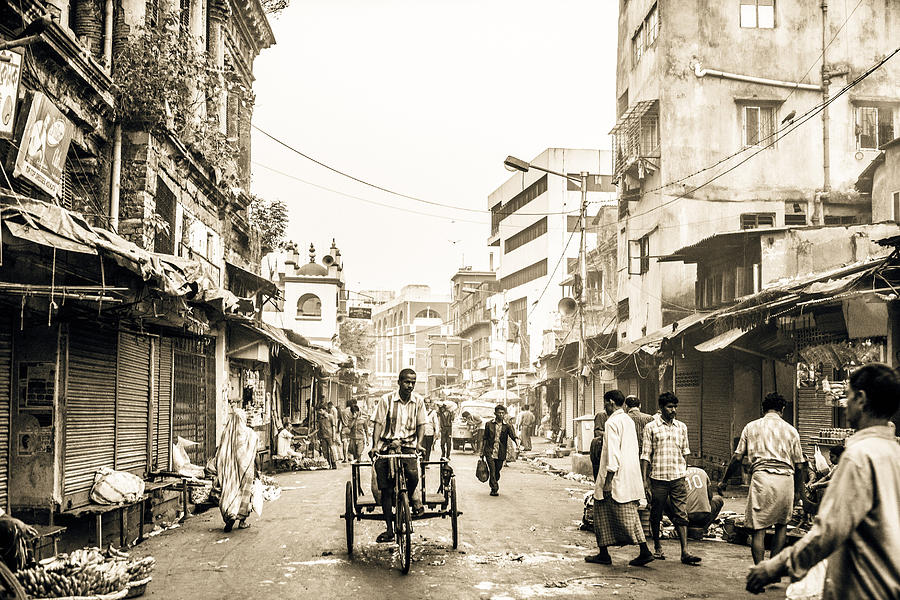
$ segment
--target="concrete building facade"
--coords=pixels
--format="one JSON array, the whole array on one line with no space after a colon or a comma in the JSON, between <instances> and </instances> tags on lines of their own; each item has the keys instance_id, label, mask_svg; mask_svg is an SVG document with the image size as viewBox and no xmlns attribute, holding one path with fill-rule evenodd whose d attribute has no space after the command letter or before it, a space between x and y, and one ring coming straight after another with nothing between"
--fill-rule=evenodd
<instances>
[{"instance_id":1,"label":"concrete building facade","mask_svg":"<svg viewBox=\"0 0 900 600\"><path fill-rule=\"evenodd\" d=\"M492 228L488 242L489 246L498 248L499 265L497 276L503 296L501 315L509 339L519 346L519 356L506 359L520 368L531 368L541 355L544 331L553 328L558 322L559 284L576 271L579 247L578 220L581 199L578 185L563 178L532 169L524 173L516 173L488 196L488 206L492 213ZM589 217L597 215L597 203L615 199L615 189L611 182L611 159L609 151L575 149L549 148L529 162L555 171L576 175L583 171L589 172L588 189ZM591 249L597 245L597 233L591 232L587 235L586 246Z\"/></svg>"},{"instance_id":2,"label":"concrete building facade","mask_svg":"<svg viewBox=\"0 0 900 600\"><path fill-rule=\"evenodd\" d=\"M844 4L743 0L734 2L633 0L620 3L616 84L615 171L619 201L619 338L633 341L694 311L694 265L660 264L654 259L716 233L750 228L813 225L845 225L870 222L872 205L851 191L857 177L898 129L900 62L878 63L894 49L900 5L884 0L865 0L855 8ZM839 95L840 91L874 67L875 71ZM826 96L832 99L825 113L816 109ZM826 41L823 66L823 34Z\"/></svg>"}]
</instances>

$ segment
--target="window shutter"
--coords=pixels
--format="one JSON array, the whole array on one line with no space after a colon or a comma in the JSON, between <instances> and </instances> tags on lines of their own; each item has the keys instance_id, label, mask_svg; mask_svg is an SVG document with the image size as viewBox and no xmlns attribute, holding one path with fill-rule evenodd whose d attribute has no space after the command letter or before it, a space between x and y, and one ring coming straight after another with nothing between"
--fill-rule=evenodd
<instances>
[{"instance_id":1,"label":"window shutter","mask_svg":"<svg viewBox=\"0 0 900 600\"><path fill-rule=\"evenodd\" d=\"M628 275L641 275L641 240L628 240Z\"/></svg>"}]
</instances>

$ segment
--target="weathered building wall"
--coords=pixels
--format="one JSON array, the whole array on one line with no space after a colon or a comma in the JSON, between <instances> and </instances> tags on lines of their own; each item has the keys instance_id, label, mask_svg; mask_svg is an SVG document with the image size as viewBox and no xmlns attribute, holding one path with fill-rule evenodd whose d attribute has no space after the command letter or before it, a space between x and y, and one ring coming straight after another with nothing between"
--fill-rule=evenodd
<instances>
[{"instance_id":1,"label":"weathered building wall","mask_svg":"<svg viewBox=\"0 0 900 600\"><path fill-rule=\"evenodd\" d=\"M871 197L873 222L877 222L889 220L900 221L900 216L897 212L900 207L900 142L890 144L884 150L883 162L876 170L873 179Z\"/></svg>"}]
</instances>

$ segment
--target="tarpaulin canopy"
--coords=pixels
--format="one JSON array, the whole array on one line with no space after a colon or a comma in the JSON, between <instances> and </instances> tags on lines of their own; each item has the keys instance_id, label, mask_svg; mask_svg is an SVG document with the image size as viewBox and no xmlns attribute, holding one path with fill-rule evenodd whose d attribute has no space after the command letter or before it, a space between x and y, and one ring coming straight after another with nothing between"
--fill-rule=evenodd
<instances>
[{"instance_id":1,"label":"tarpaulin canopy","mask_svg":"<svg viewBox=\"0 0 900 600\"><path fill-rule=\"evenodd\" d=\"M263 322L257 322L246 318L235 316L227 316L228 320L236 323L286 350L295 358L304 360L317 367L326 375L336 374L341 368L342 361L326 350L302 345L291 341L283 330Z\"/></svg>"},{"instance_id":2,"label":"tarpaulin canopy","mask_svg":"<svg viewBox=\"0 0 900 600\"><path fill-rule=\"evenodd\" d=\"M703 352L713 352L727 347L749 332L739 328L735 328L727 331L695 346L696 350Z\"/></svg>"}]
</instances>

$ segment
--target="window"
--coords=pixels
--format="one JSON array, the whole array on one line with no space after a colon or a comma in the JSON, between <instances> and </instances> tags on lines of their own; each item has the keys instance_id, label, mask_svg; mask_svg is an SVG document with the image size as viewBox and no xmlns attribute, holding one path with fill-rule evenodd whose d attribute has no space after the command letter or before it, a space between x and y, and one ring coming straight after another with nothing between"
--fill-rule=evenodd
<instances>
[{"instance_id":1,"label":"window","mask_svg":"<svg viewBox=\"0 0 900 600\"><path fill-rule=\"evenodd\" d=\"M876 149L894 138L893 116L894 110L889 106L857 106L856 115L856 126L857 148L864 149Z\"/></svg>"},{"instance_id":2,"label":"window","mask_svg":"<svg viewBox=\"0 0 900 600\"><path fill-rule=\"evenodd\" d=\"M547 218L544 217L507 239L504 245L504 253L508 253L523 245L540 237L547 233Z\"/></svg>"},{"instance_id":3,"label":"window","mask_svg":"<svg viewBox=\"0 0 900 600\"><path fill-rule=\"evenodd\" d=\"M511 289L547 275L547 259L544 259L513 273L501 279L501 288L507 290Z\"/></svg>"},{"instance_id":4,"label":"window","mask_svg":"<svg viewBox=\"0 0 900 600\"><path fill-rule=\"evenodd\" d=\"M646 235L637 240L629 240L628 245L629 258L628 267L628 274L633 275L640 275L649 271L649 236Z\"/></svg>"},{"instance_id":5,"label":"window","mask_svg":"<svg viewBox=\"0 0 900 600\"><path fill-rule=\"evenodd\" d=\"M153 29L159 26L160 22L160 4L159 0L147 0L145 7L145 24L148 29Z\"/></svg>"},{"instance_id":6,"label":"window","mask_svg":"<svg viewBox=\"0 0 900 600\"><path fill-rule=\"evenodd\" d=\"M156 212L160 222L156 231L154 241L154 251L158 253L174 254L175 247L174 230L176 210L176 202L175 195L165 183L161 177L157 177L156 206Z\"/></svg>"},{"instance_id":7,"label":"window","mask_svg":"<svg viewBox=\"0 0 900 600\"><path fill-rule=\"evenodd\" d=\"M900 221L900 191L896 191L892 193L892 205L893 209L892 220L896 221Z\"/></svg>"},{"instance_id":8,"label":"window","mask_svg":"<svg viewBox=\"0 0 900 600\"><path fill-rule=\"evenodd\" d=\"M424 309L420 311L416 314L416 319L441 319L440 315L436 310L430 309Z\"/></svg>"},{"instance_id":9,"label":"window","mask_svg":"<svg viewBox=\"0 0 900 600\"><path fill-rule=\"evenodd\" d=\"M415 359L414 357L410 357L408 360L408 367L412 368L415 367Z\"/></svg>"},{"instance_id":10,"label":"window","mask_svg":"<svg viewBox=\"0 0 900 600\"><path fill-rule=\"evenodd\" d=\"M191 0L180 0L180 13L179 15L180 19L181 33L184 35L190 35L190 22Z\"/></svg>"},{"instance_id":11,"label":"window","mask_svg":"<svg viewBox=\"0 0 900 600\"><path fill-rule=\"evenodd\" d=\"M455 368L455 357L451 355L443 355L441 358L441 366L444 368Z\"/></svg>"},{"instance_id":12,"label":"window","mask_svg":"<svg viewBox=\"0 0 900 600\"><path fill-rule=\"evenodd\" d=\"M775 213L745 213L740 215L740 223L741 229L754 229L764 227L774 227L775 221Z\"/></svg>"},{"instance_id":13,"label":"window","mask_svg":"<svg viewBox=\"0 0 900 600\"><path fill-rule=\"evenodd\" d=\"M628 90L626 89L619 97L617 101L617 119L626 111L629 105L629 101Z\"/></svg>"},{"instance_id":14,"label":"window","mask_svg":"<svg viewBox=\"0 0 900 600\"><path fill-rule=\"evenodd\" d=\"M498 228L501 221L514 213L542 194L547 191L547 175L544 175L526 188L501 207L497 213L497 224ZM494 219L492 214L492 226Z\"/></svg>"},{"instance_id":15,"label":"window","mask_svg":"<svg viewBox=\"0 0 900 600\"><path fill-rule=\"evenodd\" d=\"M654 4L644 21L643 27L646 40L645 43L645 48L649 48L654 43L658 37L659 29L658 5Z\"/></svg>"},{"instance_id":16,"label":"window","mask_svg":"<svg viewBox=\"0 0 900 600\"><path fill-rule=\"evenodd\" d=\"M785 203L785 207L784 226L803 226L807 225L807 219L805 206L805 202L795 202L789 201Z\"/></svg>"},{"instance_id":17,"label":"window","mask_svg":"<svg viewBox=\"0 0 900 600\"><path fill-rule=\"evenodd\" d=\"M640 25L632 38L632 67L636 66L639 62L643 54L643 25Z\"/></svg>"},{"instance_id":18,"label":"window","mask_svg":"<svg viewBox=\"0 0 900 600\"><path fill-rule=\"evenodd\" d=\"M740 26L743 28L775 28L775 0L741 0L740 5Z\"/></svg>"},{"instance_id":19,"label":"window","mask_svg":"<svg viewBox=\"0 0 900 600\"><path fill-rule=\"evenodd\" d=\"M742 106L742 142L744 147L764 145L770 143L775 133L775 108L771 106Z\"/></svg>"},{"instance_id":20,"label":"window","mask_svg":"<svg viewBox=\"0 0 900 600\"><path fill-rule=\"evenodd\" d=\"M628 320L630 315L629 300L630 299L626 298L617 302L617 318L620 322Z\"/></svg>"},{"instance_id":21,"label":"window","mask_svg":"<svg viewBox=\"0 0 900 600\"><path fill-rule=\"evenodd\" d=\"M824 215L824 225L852 225L861 223L862 221L857 215Z\"/></svg>"},{"instance_id":22,"label":"window","mask_svg":"<svg viewBox=\"0 0 900 600\"><path fill-rule=\"evenodd\" d=\"M321 300L314 294L305 294L300 297L297 306L297 318L321 318Z\"/></svg>"},{"instance_id":23,"label":"window","mask_svg":"<svg viewBox=\"0 0 900 600\"><path fill-rule=\"evenodd\" d=\"M658 153L660 140L659 135L659 122L658 115L652 114L642 116L640 131L641 138L640 145L641 156L652 156Z\"/></svg>"}]
</instances>

